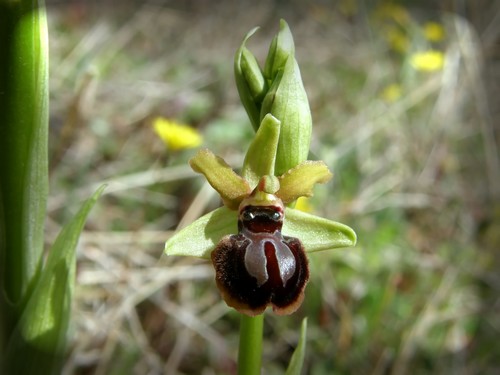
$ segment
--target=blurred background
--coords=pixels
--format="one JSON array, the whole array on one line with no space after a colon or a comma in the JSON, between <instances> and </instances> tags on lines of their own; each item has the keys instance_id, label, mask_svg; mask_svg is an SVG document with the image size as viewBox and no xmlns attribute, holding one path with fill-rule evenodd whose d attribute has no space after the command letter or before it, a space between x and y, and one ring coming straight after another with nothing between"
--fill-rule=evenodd
<instances>
[{"instance_id":1,"label":"blurred background","mask_svg":"<svg viewBox=\"0 0 500 375\"><path fill-rule=\"evenodd\" d=\"M239 316L225 305L216 290L211 263L198 259L162 256L164 243L174 231L220 205L219 198L202 177L192 172L186 162L201 147L208 147L238 169L254 132L237 95L233 73L233 57L245 34L255 26L262 26L247 45L262 61L282 17L288 22L295 39L297 57L310 102L314 123L311 155L326 162L334 174L333 182L316 188L314 197L300 203L301 209L350 225L359 234L357 247L310 254L311 279L303 306L293 316L279 317L266 313L263 374L282 374L297 343L301 318L309 318L304 374L492 374L500 372L500 258L500 169L499 148L500 3L493 0L410 1L406 2L346 0L334 1L106 1L48 2L50 42L50 195L47 228L49 241L98 185L108 183L106 192L92 212L79 244L77 282L69 352L63 374L235 374Z\"/></svg>"}]
</instances>

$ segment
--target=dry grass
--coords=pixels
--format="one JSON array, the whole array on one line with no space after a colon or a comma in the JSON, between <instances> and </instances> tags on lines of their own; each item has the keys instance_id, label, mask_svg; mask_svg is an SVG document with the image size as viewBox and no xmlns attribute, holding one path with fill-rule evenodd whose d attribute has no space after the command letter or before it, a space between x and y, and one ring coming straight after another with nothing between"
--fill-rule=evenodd
<instances>
[{"instance_id":1,"label":"dry grass","mask_svg":"<svg viewBox=\"0 0 500 375\"><path fill-rule=\"evenodd\" d=\"M371 18L372 6L360 6L352 17L322 3L256 4L222 2L217 4L202 2L107 6L78 2L50 7L51 73L51 191L47 234L57 233L59 226L100 183L108 183L106 194L93 212L80 244L70 352L64 374L234 374L239 319L221 300L215 288L211 265L200 260L161 257L164 242L173 232L219 204L216 194L186 166L192 150L170 154L151 130L151 118L160 115L188 122L202 131L207 146L238 167L252 133L233 84L232 57L244 34L255 25L263 26L249 46L259 56L264 56L281 16L288 21L295 37L296 51L315 121L312 153L332 167L336 182L318 190L312 202L318 213L349 224L357 230L360 240L357 249L311 255L312 279L303 309L289 318L266 317L265 373L281 373L296 342L301 316L309 315L306 373L451 373L458 369L469 374L498 370L500 365L491 342L500 329L498 314L500 281L494 271L499 264L492 250L498 250L500 178L497 119L498 66L499 7L494 2L481 4L488 9L479 15L480 7L470 6L471 22L451 12L443 15L448 38L441 45L447 62L442 71L428 74L411 71L406 58L391 52L380 29ZM403 87L402 97L391 103L380 98L384 87L396 81ZM415 23L441 18L437 9L410 8Z\"/></svg>"}]
</instances>

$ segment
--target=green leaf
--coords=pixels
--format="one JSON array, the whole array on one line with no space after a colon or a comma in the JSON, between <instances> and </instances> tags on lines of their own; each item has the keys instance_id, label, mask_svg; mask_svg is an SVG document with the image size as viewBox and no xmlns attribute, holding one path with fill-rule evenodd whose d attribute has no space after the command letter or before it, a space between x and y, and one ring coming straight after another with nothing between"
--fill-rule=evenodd
<instances>
[{"instance_id":1,"label":"green leaf","mask_svg":"<svg viewBox=\"0 0 500 375\"><path fill-rule=\"evenodd\" d=\"M293 354L288 367L286 371L286 375L301 375L304 360L306 347L307 323L307 318L303 318L301 326L301 330L299 340L296 348Z\"/></svg>"},{"instance_id":2,"label":"green leaf","mask_svg":"<svg viewBox=\"0 0 500 375\"><path fill-rule=\"evenodd\" d=\"M46 204L48 189L47 143L48 117L48 38L45 7L42 1L1 1L0 6L0 150L0 236L4 238L0 242L0 285L4 299L8 301L10 311L5 314L10 321L4 322L7 331L11 330L38 277L41 265Z\"/></svg>"},{"instance_id":3,"label":"green leaf","mask_svg":"<svg viewBox=\"0 0 500 375\"><path fill-rule=\"evenodd\" d=\"M325 183L331 179L332 175L325 163L322 161L305 161L290 170L283 175L279 177L280 189L276 195L283 200L284 203L289 203L297 199L302 196L313 196L313 188L316 183Z\"/></svg>"},{"instance_id":4,"label":"green leaf","mask_svg":"<svg viewBox=\"0 0 500 375\"><path fill-rule=\"evenodd\" d=\"M342 247L350 247L356 245L356 235L354 231L346 225L290 208L286 208L283 229L282 231L284 235L299 238L307 252L312 252L337 248Z\"/></svg>"},{"instance_id":5,"label":"green leaf","mask_svg":"<svg viewBox=\"0 0 500 375\"><path fill-rule=\"evenodd\" d=\"M86 201L72 220L61 231L51 249L45 266L34 290L9 341L6 353L6 368L8 374L41 374L58 373L60 362L63 357L65 350L66 335L70 317L76 265L76 248L80 234L90 211L105 187L101 186L88 201Z\"/></svg>"},{"instance_id":6,"label":"green leaf","mask_svg":"<svg viewBox=\"0 0 500 375\"><path fill-rule=\"evenodd\" d=\"M209 259L211 251L214 249L222 237L228 234L234 234L238 233L237 225L238 213L225 207L221 207L198 219L172 236L165 244L165 253L168 255L178 255L199 257Z\"/></svg>"},{"instance_id":7,"label":"green leaf","mask_svg":"<svg viewBox=\"0 0 500 375\"><path fill-rule=\"evenodd\" d=\"M274 168L280 131L280 121L268 113L264 118L246 154L243 166L242 173L243 178L248 181L251 189L255 188L263 175L274 175Z\"/></svg>"},{"instance_id":8,"label":"green leaf","mask_svg":"<svg viewBox=\"0 0 500 375\"><path fill-rule=\"evenodd\" d=\"M247 182L233 171L229 165L221 158L215 155L209 149L201 149L189 162L194 171L203 174L212 187L219 193L224 203L228 208L236 210L243 199L252 192Z\"/></svg>"}]
</instances>

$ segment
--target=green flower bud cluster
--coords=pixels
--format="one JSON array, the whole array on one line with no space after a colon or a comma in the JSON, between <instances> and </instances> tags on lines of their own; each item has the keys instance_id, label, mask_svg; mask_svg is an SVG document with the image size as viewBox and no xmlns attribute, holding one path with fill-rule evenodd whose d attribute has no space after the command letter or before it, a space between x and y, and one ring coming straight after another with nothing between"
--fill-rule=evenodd
<instances>
[{"instance_id":1,"label":"green flower bud cluster","mask_svg":"<svg viewBox=\"0 0 500 375\"><path fill-rule=\"evenodd\" d=\"M255 57L246 47L247 40L254 34L257 29L250 31L244 39L242 44L236 53L234 66L236 83L240 97L249 117L253 127L257 131L266 115L270 114L281 122L279 139L275 165L275 175L281 175L307 159L311 139L312 119L306 92L304 88L298 64L295 58L295 49L292 35L286 22L281 20L279 33L273 38L263 71L260 67Z\"/></svg>"}]
</instances>

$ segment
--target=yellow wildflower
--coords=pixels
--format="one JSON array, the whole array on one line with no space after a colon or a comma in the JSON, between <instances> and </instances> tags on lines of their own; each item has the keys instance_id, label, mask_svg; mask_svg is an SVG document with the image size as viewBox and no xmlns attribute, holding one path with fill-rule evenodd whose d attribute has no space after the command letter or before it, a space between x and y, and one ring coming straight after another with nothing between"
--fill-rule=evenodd
<instances>
[{"instance_id":1,"label":"yellow wildflower","mask_svg":"<svg viewBox=\"0 0 500 375\"><path fill-rule=\"evenodd\" d=\"M400 98L402 94L402 90L400 85L396 83L392 83L384 88L381 94L382 99L386 101L387 102L394 102Z\"/></svg>"},{"instance_id":2,"label":"yellow wildflower","mask_svg":"<svg viewBox=\"0 0 500 375\"><path fill-rule=\"evenodd\" d=\"M384 30L386 39L390 45L393 50L403 53L407 51L410 45L410 41L407 35L401 30L396 27L388 27Z\"/></svg>"},{"instance_id":3,"label":"yellow wildflower","mask_svg":"<svg viewBox=\"0 0 500 375\"><path fill-rule=\"evenodd\" d=\"M202 136L197 130L187 125L181 124L169 119L158 117L153 122L153 126L156 133L171 150L178 150L199 147L202 143Z\"/></svg>"},{"instance_id":4,"label":"yellow wildflower","mask_svg":"<svg viewBox=\"0 0 500 375\"><path fill-rule=\"evenodd\" d=\"M308 213L311 213L313 210L313 208L311 204L309 199L305 197L299 197L296 202L295 209Z\"/></svg>"},{"instance_id":5,"label":"yellow wildflower","mask_svg":"<svg viewBox=\"0 0 500 375\"><path fill-rule=\"evenodd\" d=\"M410 64L415 70L431 72L432 71L436 71L442 69L444 62L444 56L442 52L437 50L428 50L421 52L416 52L410 56Z\"/></svg>"},{"instance_id":6,"label":"yellow wildflower","mask_svg":"<svg viewBox=\"0 0 500 375\"><path fill-rule=\"evenodd\" d=\"M445 32L444 27L440 24L436 22L428 22L424 24L423 29L423 33L426 39L432 42L438 42L443 40L445 36Z\"/></svg>"}]
</instances>

